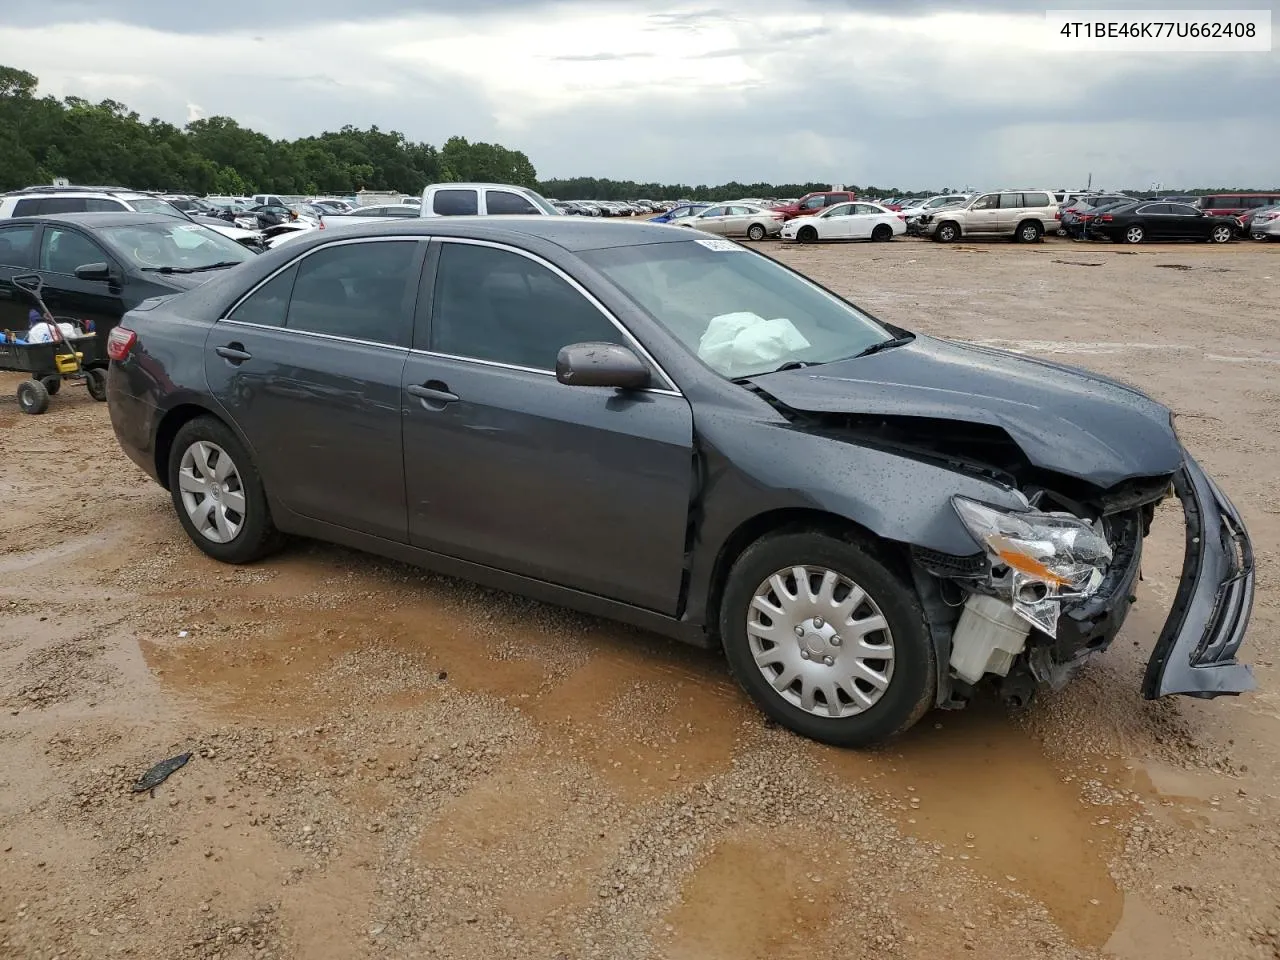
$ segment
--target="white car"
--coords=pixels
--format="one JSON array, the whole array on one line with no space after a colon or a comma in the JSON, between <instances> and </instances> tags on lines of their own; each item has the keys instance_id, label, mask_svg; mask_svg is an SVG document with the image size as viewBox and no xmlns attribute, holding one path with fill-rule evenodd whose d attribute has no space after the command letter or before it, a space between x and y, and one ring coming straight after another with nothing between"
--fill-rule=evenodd
<instances>
[{"instance_id":1,"label":"white car","mask_svg":"<svg viewBox=\"0 0 1280 960\"><path fill-rule=\"evenodd\" d=\"M784 241L797 241L803 243L833 240L864 240L887 241L906 232L905 217L882 206L864 201L837 204L825 209L819 214L794 218L783 225L781 236Z\"/></svg>"}]
</instances>

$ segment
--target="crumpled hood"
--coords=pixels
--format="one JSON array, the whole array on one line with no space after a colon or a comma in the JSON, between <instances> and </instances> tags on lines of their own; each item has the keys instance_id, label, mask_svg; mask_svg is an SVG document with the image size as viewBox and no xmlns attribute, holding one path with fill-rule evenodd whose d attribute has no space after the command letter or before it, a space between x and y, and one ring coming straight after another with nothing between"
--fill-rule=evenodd
<instances>
[{"instance_id":1,"label":"crumpled hood","mask_svg":"<svg viewBox=\"0 0 1280 960\"><path fill-rule=\"evenodd\" d=\"M1008 433L1034 465L1083 480L1105 489L1128 478L1161 476L1178 470L1183 461L1183 450L1172 427L1168 409L1133 388L1087 371L995 350L917 335L913 343L870 356L753 377L751 382L787 406L803 412L909 416L944 419L999 426Z\"/></svg>"}]
</instances>

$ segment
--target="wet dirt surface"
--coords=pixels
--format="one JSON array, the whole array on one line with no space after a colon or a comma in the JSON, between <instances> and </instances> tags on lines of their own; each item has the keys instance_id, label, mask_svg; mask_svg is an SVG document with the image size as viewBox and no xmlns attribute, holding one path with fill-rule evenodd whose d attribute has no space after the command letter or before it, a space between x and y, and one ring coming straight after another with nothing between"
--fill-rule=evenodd
<instances>
[{"instance_id":1,"label":"wet dirt surface","mask_svg":"<svg viewBox=\"0 0 1280 960\"><path fill-rule=\"evenodd\" d=\"M14 374L0 377L0 957L243 958L418 957L791 958L1280 957L1280 785L1276 781L1280 704L1275 692L1280 516L1280 342L1274 325L1280 246L1252 245L1119 248L1053 240L1030 248L1002 243L768 247L768 252L902 326L1075 363L1139 385L1178 411L1181 436L1244 513L1258 554L1258 597L1246 651L1260 691L1238 700L1142 702L1137 685L1175 586L1181 539L1177 511L1161 510L1149 542L1139 603L1116 644L1068 688L1013 714L987 701L959 713L933 713L900 742L867 754L822 748L766 724L734 686L720 659L634 630L325 545L299 541L261 565L231 569L205 558L184 538L167 497L116 450L104 407L68 386L39 418L17 413ZM195 757L152 793L131 793L132 783L155 762L189 750Z\"/></svg>"}]
</instances>

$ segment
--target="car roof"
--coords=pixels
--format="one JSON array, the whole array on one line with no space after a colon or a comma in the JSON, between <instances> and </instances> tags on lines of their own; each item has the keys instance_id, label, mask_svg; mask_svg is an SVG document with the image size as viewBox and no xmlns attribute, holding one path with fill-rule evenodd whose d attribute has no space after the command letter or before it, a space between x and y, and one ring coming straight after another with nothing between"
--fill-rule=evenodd
<instances>
[{"instance_id":1,"label":"car roof","mask_svg":"<svg viewBox=\"0 0 1280 960\"><path fill-rule=\"evenodd\" d=\"M340 236L345 240L371 237L424 235L502 241L517 240L521 237L533 237L555 244L571 252L686 240L690 238L689 230L659 224L600 222L573 217L549 216L453 217L420 217L371 222L367 225L344 225ZM317 245L325 241L327 235L319 230L308 233L307 242ZM291 249L301 249L302 240L288 245Z\"/></svg>"},{"instance_id":2,"label":"car roof","mask_svg":"<svg viewBox=\"0 0 1280 960\"><path fill-rule=\"evenodd\" d=\"M28 223L39 222L58 224L67 223L91 227L133 226L151 223L172 223L182 219L168 214L118 211L119 212L95 212L52 214L22 217L0 222L7 223L24 222Z\"/></svg>"}]
</instances>

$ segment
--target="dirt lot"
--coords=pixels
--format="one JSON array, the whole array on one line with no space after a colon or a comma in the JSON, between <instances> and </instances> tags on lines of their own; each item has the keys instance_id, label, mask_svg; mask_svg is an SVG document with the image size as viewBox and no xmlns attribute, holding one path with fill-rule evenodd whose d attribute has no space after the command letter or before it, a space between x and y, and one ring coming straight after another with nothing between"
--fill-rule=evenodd
<instances>
[{"instance_id":1,"label":"dirt lot","mask_svg":"<svg viewBox=\"0 0 1280 960\"><path fill-rule=\"evenodd\" d=\"M1054 240L1035 246L915 243L770 250L887 319L918 330L1057 357L1134 382L1177 410L1182 438L1232 496L1250 526L1258 556L1258 595L1247 653L1261 690L1240 700L1143 702L1137 693L1142 666L1173 592L1181 547L1177 509L1158 515L1138 607L1118 642L1069 689L1012 716L994 704L929 717L892 749L859 754L818 747L762 722L715 658L624 628L324 545L299 542L263 565L230 569L203 558L180 531L167 497L116 450L104 407L69 387L40 418L17 413L14 375L0 375L0 957L295 958L426 956L461 958L884 958L1280 958L1280 701L1276 693L1280 448L1280 344L1275 327L1280 245L1115 248ZM196 756L150 796L129 787L154 762L187 750Z\"/></svg>"}]
</instances>

